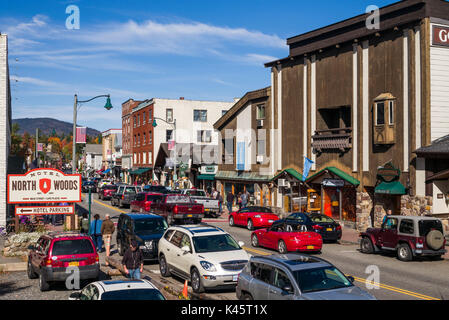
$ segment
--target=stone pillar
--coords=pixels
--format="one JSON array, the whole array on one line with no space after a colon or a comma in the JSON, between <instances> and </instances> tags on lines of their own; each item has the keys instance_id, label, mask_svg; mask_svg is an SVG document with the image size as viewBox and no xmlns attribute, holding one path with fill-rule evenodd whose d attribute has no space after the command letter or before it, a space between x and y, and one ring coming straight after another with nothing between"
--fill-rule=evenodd
<instances>
[{"instance_id":1,"label":"stone pillar","mask_svg":"<svg viewBox=\"0 0 449 320\"><path fill-rule=\"evenodd\" d=\"M373 207L373 200L368 192L356 192L356 229L360 232L364 232L368 228L372 227L371 215L371 211Z\"/></svg>"}]
</instances>

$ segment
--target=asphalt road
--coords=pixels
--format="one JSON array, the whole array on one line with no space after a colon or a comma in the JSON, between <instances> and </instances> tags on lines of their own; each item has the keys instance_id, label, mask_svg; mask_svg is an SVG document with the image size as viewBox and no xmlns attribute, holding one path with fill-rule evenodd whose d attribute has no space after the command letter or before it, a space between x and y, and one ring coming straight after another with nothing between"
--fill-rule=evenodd
<instances>
[{"instance_id":1,"label":"asphalt road","mask_svg":"<svg viewBox=\"0 0 449 320\"><path fill-rule=\"evenodd\" d=\"M448 260L432 261L426 258L419 261L403 262L396 259L395 255L382 254L368 255L360 253L358 245L351 244L325 243L319 257L328 260L346 274L354 276L356 280L355 284L371 293L380 300L404 300L408 299L419 300L449 299L449 280L447 275ZM245 242L244 248L250 255L269 255L277 252L262 248L252 248L250 240L251 232L242 227L230 227L226 222L211 222L209 223L222 228L230 233L236 240ZM105 214L109 213L115 222L121 212L130 212L125 208L120 209L110 206L110 201L99 201L96 195L93 195L92 212L97 213L103 218ZM220 298L235 299L235 291L218 291L210 294L219 294ZM367 278L374 275L373 271L379 270L377 281L368 288L365 282ZM148 264L144 267L158 274L159 270L158 264ZM87 197L81 205L87 208ZM174 279L178 281L181 286L183 281Z\"/></svg>"}]
</instances>

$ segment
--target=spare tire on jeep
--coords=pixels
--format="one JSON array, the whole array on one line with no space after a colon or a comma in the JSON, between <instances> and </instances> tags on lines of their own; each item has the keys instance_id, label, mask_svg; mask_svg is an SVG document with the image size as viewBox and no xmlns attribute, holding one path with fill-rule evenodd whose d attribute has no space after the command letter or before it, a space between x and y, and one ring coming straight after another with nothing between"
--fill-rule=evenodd
<instances>
[{"instance_id":1,"label":"spare tire on jeep","mask_svg":"<svg viewBox=\"0 0 449 320\"><path fill-rule=\"evenodd\" d=\"M444 235L438 230L431 230L426 236L426 242L428 247L434 250L440 250L444 243Z\"/></svg>"}]
</instances>

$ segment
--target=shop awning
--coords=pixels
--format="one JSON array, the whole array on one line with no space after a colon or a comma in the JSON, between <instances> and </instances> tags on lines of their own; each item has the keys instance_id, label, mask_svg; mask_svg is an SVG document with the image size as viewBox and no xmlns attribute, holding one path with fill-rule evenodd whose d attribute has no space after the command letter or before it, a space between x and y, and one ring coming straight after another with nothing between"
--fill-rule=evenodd
<instances>
[{"instance_id":1,"label":"shop awning","mask_svg":"<svg viewBox=\"0 0 449 320\"><path fill-rule=\"evenodd\" d=\"M336 176L357 187L360 183L360 181L343 171L335 167L326 167L320 171L310 177L305 181L307 182L311 182L319 176L327 172L330 172Z\"/></svg>"},{"instance_id":2,"label":"shop awning","mask_svg":"<svg viewBox=\"0 0 449 320\"><path fill-rule=\"evenodd\" d=\"M215 180L222 180L239 181L266 182L271 181L272 177L273 176L265 175L260 175L256 173L250 172L245 172L241 173L234 171L219 171L215 176Z\"/></svg>"},{"instance_id":3,"label":"shop awning","mask_svg":"<svg viewBox=\"0 0 449 320\"><path fill-rule=\"evenodd\" d=\"M395 181L391 182L383 182L378 185L375 189L375 193L381 194L398 195L402 195L406 194L406 189L402 184L400 181Z\"/></svg>"},{"instance_id":4,"label":"shop awning","mask_svg":"<svg viewBox=\"0 0 449 320\"><path fill-rule=\"evenodd\" d=\"M275 176L272 180L277 180L282 174L287 173L296 179L300 181L303 181L303 175L294 169L290 168L283 170L282 172Z\"/></svg>"},{"instance_id":5,"label":"shop awning","mask_svg":"<svg viewBox=\"0 0 449 320\"><path fill-rule=\"evenodd\" d=\"M212 181L215 180L215 174L201 174L197 176L197 179L200 180L208 180Z\"/></svg>"},{"instance_id":6,"label":"shop awning","mask_svg":"<svg viewBox=\"0 0 449 320\"><path fill-rule=\"evenodd\" d=\"M144 173L145 173L151 169L149 168L141 168L136 170L132 171L134 170L129 171L129 174L140 175Z\"/></svg>"}]
</instances>

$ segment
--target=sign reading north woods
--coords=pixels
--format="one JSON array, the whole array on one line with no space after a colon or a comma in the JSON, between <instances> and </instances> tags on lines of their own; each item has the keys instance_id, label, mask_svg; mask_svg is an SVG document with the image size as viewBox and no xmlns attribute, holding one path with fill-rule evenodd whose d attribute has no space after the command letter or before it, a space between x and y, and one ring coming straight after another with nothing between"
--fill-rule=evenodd
<instances>
[{"instance_id":1,"label":"sign reading north woods","mask_svg":"<svg viewBox=\"0 0 449 320\"><path fill-rule=\"evenodd\" d=\"M53 203L66 202L70 203L82 201L81 196L81 175L77 174L67 174L55 169L42 168L29 171L24 175L12 174L8 175L8 204L29 203Z\"/></svg>"},{"instance_id":2,"label":"sign reading north woods","mask_svg":"<svg viewBox=\"0 0 449 320\"><path fill-rule=\"evenodd\" d=\"M39 207L23 206L19 207L17 205L15 208L15 215L47 215L70 214L74 214L74 206L55 206Z\"/></svg>"}]
</instances>

